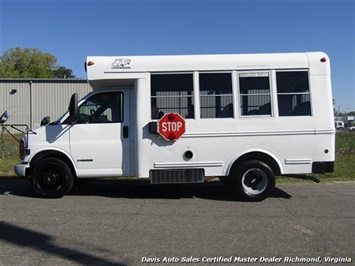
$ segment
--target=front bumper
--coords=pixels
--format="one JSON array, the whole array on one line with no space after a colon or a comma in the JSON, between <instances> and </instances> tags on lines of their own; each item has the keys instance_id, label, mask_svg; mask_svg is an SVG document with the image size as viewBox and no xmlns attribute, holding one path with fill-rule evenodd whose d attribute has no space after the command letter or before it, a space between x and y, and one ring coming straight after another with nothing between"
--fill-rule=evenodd
<instances>
[{"instance_id":1,"label":"front bumper","mask_svg":"<svg viewBox=\"0 0 355 266\"><path fill-rule=\"evenodd\" d=\"M30 167L29 164L25 163L19 163L21 164L17 164L14 166L14 170L16 174L17 175L21 177L25 177L28 176L28 171Z\"/></svg>"}]
</instances>

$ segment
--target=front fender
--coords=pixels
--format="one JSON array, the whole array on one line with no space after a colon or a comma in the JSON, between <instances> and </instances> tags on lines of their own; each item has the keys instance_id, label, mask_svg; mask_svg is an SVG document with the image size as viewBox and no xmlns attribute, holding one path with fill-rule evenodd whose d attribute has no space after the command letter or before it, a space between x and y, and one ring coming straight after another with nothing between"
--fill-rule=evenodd
<instances>
[{"instance_id":1,"label":"front fender","mask_svg":"<svg viewBox=\"0 0 355 266\"><path fill-rule=\"evenodd\" d=\"M77 170L75 166L75 164L71 156L66 151L59 149L53 148L55 149L44 149L37 152L34 156L30 158L28 163L30 167L30 172L36 164L43 159L46 158L52 157L60 159L67 163L73 172L73 174L77 175Z\"/></svg>"}]
</instances>

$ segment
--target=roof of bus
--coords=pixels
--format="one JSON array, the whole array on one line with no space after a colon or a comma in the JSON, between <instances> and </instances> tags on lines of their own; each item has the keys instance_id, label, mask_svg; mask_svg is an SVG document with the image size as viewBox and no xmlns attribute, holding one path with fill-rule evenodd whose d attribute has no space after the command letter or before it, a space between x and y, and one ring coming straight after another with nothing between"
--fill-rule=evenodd
<instances>
[{"instance_id":1,"label":"roof of bus","mask_svg":"<svg viewBox=\"0 0 355 266\"><path fill-rule=\"evenodd\" d=\"M202 55L169 55L147 56L88 56L87 61L88 80L95 79L120 78L122 73L162 72L180 72L203 71L217 71L240 70L284 69L301 68L309 68L311 61L315 60L319 63L321 58L326 58L329 64L328 56L322 52L309 52L307 53L290 53L256 54L224 54ZM120 75L111 75L116 73Z\"/></svg>"}]
</instances>

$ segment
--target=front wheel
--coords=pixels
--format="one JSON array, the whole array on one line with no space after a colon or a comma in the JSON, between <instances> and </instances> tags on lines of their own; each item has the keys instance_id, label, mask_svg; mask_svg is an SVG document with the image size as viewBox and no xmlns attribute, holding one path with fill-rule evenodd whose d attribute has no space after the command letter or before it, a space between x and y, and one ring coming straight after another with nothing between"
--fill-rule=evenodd
<instances>
[{"instance_id":1,"label":"front wheel","mask_svg":"<svg viewBox=\"0 0 355 266\"><path fill-rule=\"evenodd\" d=\"M34 168L31 179L34 190L43 196L51 198L58 198L63 196L70 191L73 186L74 180L73 174L71 170L67 164L61 160L56 158L47 158L40 161Z\"/></svg>"},{"instance_id":2,"label":"front wheel","mask_svg":"<svg viewBox=\"0 0 355 266\"><path fill-rule=\"evenodd\" d=\"M251 161L246 161L240 164L238 168L234 170L232 174L233 182L233 188L240 199L248 201L260 201L268 197L274 188L275 186L275 176L273 171L268 165L263 162L256 160L249 160Z\"/></svg>"}]
</instances>

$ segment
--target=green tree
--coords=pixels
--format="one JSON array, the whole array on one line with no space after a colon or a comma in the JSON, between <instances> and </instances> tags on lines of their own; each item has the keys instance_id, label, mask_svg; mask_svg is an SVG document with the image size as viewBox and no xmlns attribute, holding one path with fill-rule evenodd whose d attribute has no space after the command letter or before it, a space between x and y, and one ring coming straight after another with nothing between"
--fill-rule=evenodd
<instances>
[{"instance_id":1,"label":"green tree","mask_svg":"<svg viewBox=\"0 0 355 266\"><path fill-rule=\"evenodd\" d=\"M66 78L71 78L75 77L72 72L72 70L57 65L57 58L53 55L49 53L44 53L36 48L22 48L18 47L7 50L0 58L0 78L64 78L60 73L65 70L67 73Z\"/></svg>"},{"instance_id":2,"label":"green tree","mask_svg":"<svg viewBox=\"0 0 355 266\"><path fill-rule=\"evenodd\" d=\"M73 76L73 71L70 69L68 69L62 66L60 66L53 70L54 77L55 76L57 78L72 79L77 77L74 74Z\"/></svg>"}]
</instances>

